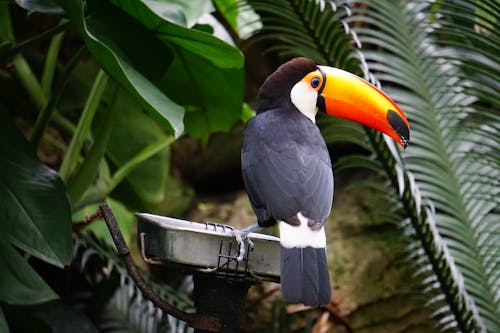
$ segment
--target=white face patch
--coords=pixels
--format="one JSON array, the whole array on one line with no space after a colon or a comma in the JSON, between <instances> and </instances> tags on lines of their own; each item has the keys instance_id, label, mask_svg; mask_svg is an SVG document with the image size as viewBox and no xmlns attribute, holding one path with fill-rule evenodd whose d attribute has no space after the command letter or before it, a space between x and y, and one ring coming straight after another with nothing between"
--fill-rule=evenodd
<instances>
[{"instance_id":1,"label":"white face patch","mask_svg":"<svg viewBox=\"0 0 500 333\"><path fill-rule=\"evenodd\" d=\"M308 83L301 81L293 86L290 93L290 97L292 102L299 111L307 117L314 123L317 111L317 107L316 106L318 94Z\"/></svg>"},{"instance_id":2,"label":"white face patch","mask_svg":"<svg viewBox=\"0 0 500 333\"><path fill-rule=\"evenodd\" d=\"M321 229L315 231L308 227L307 222L308 219L300 213L297 214L300 222L300 226L293 226L283 221L279 221L280 242L283 247L288 248L293 248L295 247L304 248L309 246L315 248L326 248L326 236L325 231L323 226Z\"/></svg>"}]
</instances>

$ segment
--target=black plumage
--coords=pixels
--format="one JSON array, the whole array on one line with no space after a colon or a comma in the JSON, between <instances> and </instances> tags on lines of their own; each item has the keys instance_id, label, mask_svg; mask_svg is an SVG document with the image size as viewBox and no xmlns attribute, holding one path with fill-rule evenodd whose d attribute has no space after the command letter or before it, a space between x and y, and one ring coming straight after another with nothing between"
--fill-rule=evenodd
<instances>
[{"instance_id":1,"label":"black plumage","mask_svg":"<svg viewBox=\"0 0 500 333\"><path fill-rule=\"evenodd\" d=\"M246 189L260 226L269 226L279 220L295 226L300 224L297 214L300 213L308 219L308 227L312 230L320 230L330 212L333 199L333 176L329 152L318 128L313 121L300 112L291 101L290 93L293 86L309 73L318 69L310 59L297 58L282 66L265 81L259 92L259 106L256 116L248 121L245 127L241 159L243 177ZM292 248L282 247L281 275L282 292L285 300L291 303L303 303L307 305L322 305L329 302L331 293L326 259L325 248L302 247ZM301 237L299 229L296 237Z\"/></svg>"},{"instance_id":2,"label":"black plumage","mask_svg":"<svg viewBox=\"0 0 500 333\"><path fill-rule=\"evenodd\" d=\"M318 128L312 121L301 113L290 103L286 107L274 109L259 113L246 124L243 141L242 158L242 170L246 189L260 225L265 226L272 224L276 219L296 224L296 217L299 212L304 216L315 222L315 228L319 229L329 215L333 198L333 177L329 153Z\"/></svg>"},{"instance_id":3,"label":"black plumage","mask_svg":"<svg viewBox=\"0 0 500 333\"><path fill-rule=\"evenodd\" d=\"M288 248L282 247L281 255L282 259L281 280L286 282L282 288L282 292L284 299L291 303L301 303L314 306L328 304L330 301L331 293L326 256L326 252L324 248L315 248L311 247L299 248Z\"/></svg>"}]
</instances>

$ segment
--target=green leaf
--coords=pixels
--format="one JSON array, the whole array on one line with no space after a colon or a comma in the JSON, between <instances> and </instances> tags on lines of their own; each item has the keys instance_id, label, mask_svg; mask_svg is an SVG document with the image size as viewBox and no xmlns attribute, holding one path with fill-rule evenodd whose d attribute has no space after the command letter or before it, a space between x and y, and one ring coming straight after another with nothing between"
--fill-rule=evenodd
<instances>
[{"instance_id":1,"label":"green leaf","mask_svg":"<svg viewBox=\"0 0 500 333\"><path fill-rule=\"evenodd\" d=\"M243 56L239 50L209 34L184 27L184 21L179 17L179 6L175 4L159 3L151 1L113 1L113 5L103 1L91 0L87 2L87 9L84 16L82 1L74 0L67 3L60 0L72 21L85 39L89 49L101 66L128 90L152 116L164 126L172 126L177 137L183 130L183 110L164 95L164 93L177 103L202 113L199 117L208 120L208 126L204 127L197 126L189 132L198 137L206 137L212 131L223 131L229 129L238 119L243 99ZM196 17L195 11L190 9L187 14ZM193 123L191 118L187 123Z\"/></svg>"},{"instance_id":2,"label":"green leaf","mask_svg":"<svg viewBox=\"0 0 500 333\"><path fill-rule=\"evenodd\" d=\"M378 72L377 77L388 83L390 95L397 102L403 103L412 129L412 145L402 154L405 163L399 167L411 173L412 188L424 202L430 202L436 211L429 214L427 220L412 218L415 233L424 248L436 278L450 310L448 317L461 331L498 331L500 311L498 300L500 285L491 273L496 270L500 261L498 235L491 231L497 228L490 217L495 214L498 206L490 200L498 196L498 191L491 181L499 178L498 165L486 159L489 154L498 154L500 141L488 140L487 126L497 127L499 122L484 114L485 105L491 115L496 113L498 93L491 88L498 79L498 54L494 35L473 32L476 24L485 28L498 19L498 12L483 1L470 2L444 1L431 5L427 1L414 6L394 5L395 1L370 2L369 8L360 12L354 20L371 24L369 29L363 28L355 29L360 41L373 52L363 52L368 66ZM403 195L404 205L410 207L411 195ZM436 21L434 25L429 25L428 20ZM477 5L483 10L473 10Z\"/></svg>"},{"instance_id":3,"label":"green leaf","mask_svg":"<svg viewBox=\"0 0 500 333\"><path fill-rule=\"evenodd\" d=\"M16 0L16 3L23 8L27 10L29 14L34 12L52 14L61 14L65 11L52 0Z\"/></svg>"},{"instance_id":4,"label":"green leaf","mask_svg":"<svg viewBox=\"0 0 500 333\"><path fill-rule=\"evenodd\" d=\"M5 112L0 111L0 180L0 229L4 238L20 248L45 261L61 267L70 262L72 244L71 240L70 205L64 185L56 172L39 162L34 156L32 149L19 132L15 129L15 125Z\"/></svg>"},{"instance_id":5,"label":"green leaf","mask_svg":"<svg viewBox=\"0 0 500 333\"><path fill-rule=\"evenodd\" d=\"M90 128L96 112L100 104L109 77L101 70L97 75L84 107L81 113L81 116L67 151L61 164L59 171L61 178L66 182L72 174L80 157L82 147L89 136Z\"/></svg>"},{"instance_id":6,"label":"green leaf","mask_svg":"<svg viewBox=\"0 0 500 333\"><path fill-rule=\"evenodd\" d=\"M166 97L154 83L164 74L172 58L172 51L138 22L128 15L107 2L91 0L86 2L87 8L85 13L83 1L79 0L65 1L57 1L63 6L70 19L85 40L88 48L99 64L133 96L143 106L145 110L163 126L172 130L177 137L183 132L183 109Z\"/></svg>"},{"instance_id":7,"label":"green leaf","mask_svg":"<svg viewBox=\"0 0 500 333\"><path fill-rule=\"evenodd\" d=\"M199 59L195 54L185 51L182 57L176 57L167 75L162 81L162 85L167 91L171 91L175 97L175 101L186 106L185 123L187 133L196 138L206 139L210 133L221 131L227 131L240 119L243 93L243 78L241 69L233 69L221 70L205 59ZM210 78L210 80L203 79Z\"/></svg>"},{"instance_id":8,"label":"green leaf","mask_svg":"<svg viewBox=\"0 0 500 333\"><path fill-rule=\"evenodd\" d=\"M40 303L59 298L54 292L36 272L31 267L21 255L9 244L2 240L0 243L0 274L0 301L10 304L24 305Z\"/></svg>"},{"instance_id":9,"label":"green leaf","mask_svg":"<svg viewBox=\"0 0 500 333\"><path fill-rule=\"evenodd\" d=\"M61 300L56 300L41 304L26 306L10 306L6 307L6 313L12 323L12 330L15 332L39 332L70 333L74 332L83 333L95 333L99 332L91 320L83 312L84 309L80 310L75 305L74 307L64 304Z\"/></svg>"},{"instance_id":10,"label":"green leaf","mask_svg":"<svg viewBox=\"0 0 500 333\"><path fill-rule=\"evenodd\" d=\"M99 67L93 58L89 57L90 58L83 59L77 64L70 78L58 105L58 110L61 114L65 114L65 112L83 108L93 83L100 68Z\"/></svg>"},{"instance_id":11,"label":"green leaf","mask_svg":"<svg viewBox=\"0 0 500 333\"><path fill-rule=\"evenodd\" d=\"M142 3L158 16L163 18L165 21L169 21L176 24L188 27L193 27L198 21L201 16L213 12L214 8L211 1L201 0L171 0L167 1L141 0Z\"/></svg>"},{"instance_id":12,"label":"green leaf","mask_svg":"<svg viewBox=\"0 0 500 333\"><path fill-rule=\"evenodd\" d=\"M259 16L245 1L237 0L214 0L213 2L232 29L236 32L241 39L246 39L250 37L258 30L262 29L262 24Z\"/></svg>"},{"instance_id":13,"label":"green leaf","mask_svg":"<svg viewBox=\"0 0 500 333\"><path fill-rule=\"evenodd\" d=\"M243 96L243 57L240 51L234 47L209 34L180 26L167 21L155 11L148 6L151 2L123 1L113 1L116 5L134 17L149 29L172 50L174 55L173 62L159 83L163 91L178 104L184 105L189 113L185 115L186 132L197 138L205 138L212 132L229 130L239 118Z\"/></svg>"},{"instance_id":14,"label":"green leaf","mask_svg":"<svg viewBox=\"0 0 500 333\"><path fill-rule=\"evenodd\" d=\"M79 168L68 181L67 185L68 193L73 203L77 202L81 197L87 188L91 185L98 173L100 163L105 153L112 128L114 110L116 109L114 101L116 101L116 92L117 88L114 84L112 93L111 107L106 109L102 112L103 116L99 121L98 126L97 133L90 149L86 155L84 161L79 167Z\"/></svg>"},{"instance_id":15,"label":"green leaf","mask_svg":"<svg viewBox=\"0 0 500 333\"><path fill-rule=\"evenodd\" d=\"M0 308L0 332L8 333L10 332L9 327L6 320L4 313L1 307Z\"/></svg>"},{"instance_id":16,"label":"green leaf","mask_svg":"<svg viewBox=\"0 0 500 333\"><path fill-rule=\"evenodd\" d=\"M111 163L116 168L120 168L133 158L143 149L153 143L163 140L168 140L168 137L157 124L144 114L138 106L122 91L118 94L115 109L115 114L120 116L115 117L113 126L108 144L106 155ZM169 154L167 149L163 149L152 157L144 161L131 172L127 175L126 180L128 184L146 206L154 205L163 199L163 185L168 172L169 158Z\"/></svg>"},{"instance_id":17,"label":"green leaf","mask_svg":"<svg viewBox=\"0 0 500 333\"><path fill-rule=\"evenodd\" d=\"M238 23L237 21L239 9L238 10L237 0L214 0L213 2L232 29L237 32L238 30Z\"/></svg>"},{"instance_id":18,"label":"green leaf","mask_svg":"<svg viewBox=\"0 0 500 333\"><path fill-rule=\"evenodd\" d=\"M159 16L157 12L153 11L146 5L151 3L129 0L111 0L114 4L143 24L146 28L152 32L161 40L167 43L174 51L177 56L183 57L183 52L188 52L194 54L199 58L203 58L211 62L216 66L220 68L242 68L244 63L241 52L237 49L215 37L209 34L184 27L170 22Z\"/></svg>"},{"instance_id":19,"label":"green leaf","mask_svg":"<svg viewBox=\"0 0 500 333\"><path fill-rule=\"evenodd\" d=\"M247 103L243 103L242 111L241 112L240 119L244 122L246 122L254 116L255 116L255 112Z\"/></svg>"}]
</instances>

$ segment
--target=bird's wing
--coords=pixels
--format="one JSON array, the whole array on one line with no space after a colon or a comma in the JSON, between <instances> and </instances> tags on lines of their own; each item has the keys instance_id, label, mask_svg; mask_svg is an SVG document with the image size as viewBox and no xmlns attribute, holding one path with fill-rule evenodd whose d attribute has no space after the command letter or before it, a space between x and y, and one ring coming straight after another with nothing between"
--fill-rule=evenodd
<instances>
[{"instance_id":1,"label":"bird's wing","mask_svg":"<svg viewBox=\"0 0 500 333\"><path fill-rule=\"evenodd\" d=\"M266 126L259 126L258 122L249 122L245 130L244 145L242 152L242 168L244 181L250 200L260 222L271 218L284 220L290 217L294 217L300 212L306 217L322 224L329 214L333 197L333 177L329 155L324 142L315 125L307 130L315 129L315 140L305 140L301 135L301 129L282 127L287 129L287 133L281 133L273 126L275 132L270 137L269 133L264 137Z\"/></svg>"}]
</instances>

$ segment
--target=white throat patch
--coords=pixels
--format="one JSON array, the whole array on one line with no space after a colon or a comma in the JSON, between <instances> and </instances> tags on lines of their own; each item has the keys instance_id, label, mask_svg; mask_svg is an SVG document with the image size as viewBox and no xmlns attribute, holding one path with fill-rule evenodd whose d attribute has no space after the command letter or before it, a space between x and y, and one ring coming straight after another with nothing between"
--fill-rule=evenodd
<instances>
[{"instance_id":1,"label":"white throat patch","mask_svg":"<svg viewBox=\"0 0 500 333\"><path fill-rule=\"evenodd\" d=\"M312 89L308 83L300 81L292 87L290 94L291 101L299 111L307 117L314 123L317 111L317 107L316 105L318 94L316 90Z\"/></svg>"}]
</instances>

